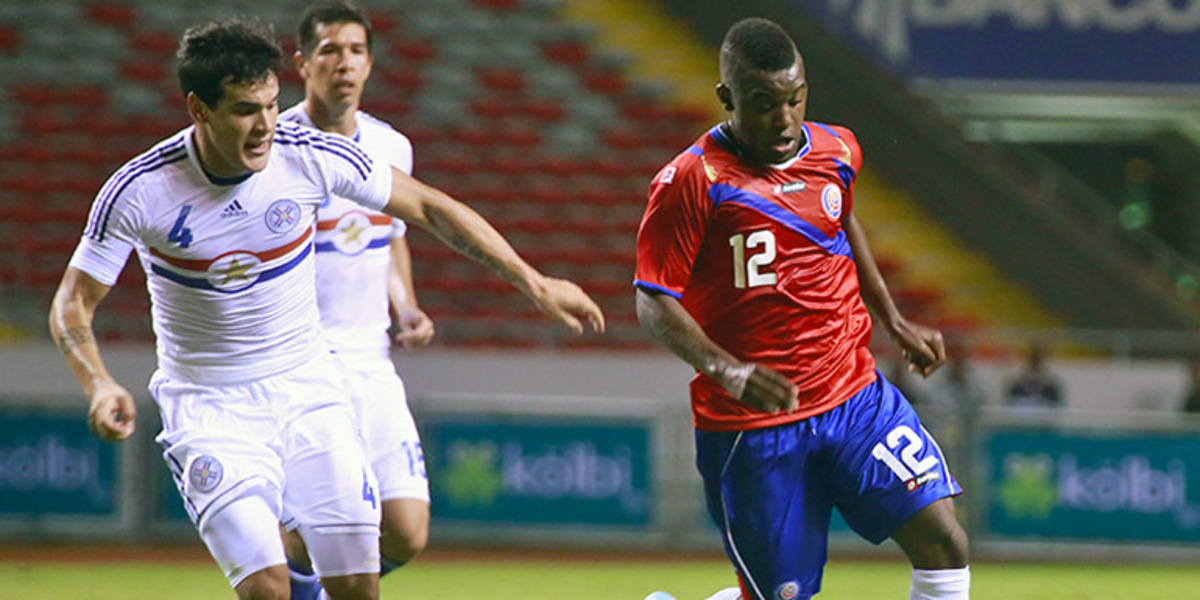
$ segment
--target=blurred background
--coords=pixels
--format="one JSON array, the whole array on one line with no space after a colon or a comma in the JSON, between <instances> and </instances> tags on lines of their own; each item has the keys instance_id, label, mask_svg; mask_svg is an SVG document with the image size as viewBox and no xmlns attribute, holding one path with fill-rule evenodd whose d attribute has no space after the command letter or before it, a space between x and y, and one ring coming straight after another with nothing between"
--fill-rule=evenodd
<instances>
[{"instance_id":1,"label":"blurred background","mask_svg":"<svg viewBox=\"0 0 1200 600\"><path fill-rule=\"evenodd\" d=\"M792 33L805 58L811 89L808 119L852 127L867 156L854 203L893 294L909 318L944 329L952 361L927 381L906 376L888 339L874 341L881 368L909 393L968 491L960 505L978 556L1047 557L1196 560L1200 550L1200 416L1200 282L1200 1L1038 0L1026 2L898 0L362 0L375 26L375 70L363 106L413 139L417 177L451 192L490 219L533 264L551 274L576 280L599 301L610 319L607 335L574 337L560 333L514 290L418 230L410 234L418 298L439 331L430 349L395 355L421 428L434 497L433 544L713 551L720 545L703 509L692 457L686 366L654 345L637 325L633 307L634 243L648 184L656 171L724 115L715 99L717 45L730 23L750 14L772 18ZM101 184L124 161L189 123L172 69L177 38L192 23L249 13L273 22L289 53L301 1L38 0L0 2L0 539L18 542L77 540L197 543L153 442L158 420L144 385L155 365L144 274L132 261L95 321L111 371L145 403L136 437L121 446L103 444L85 431L85 400L46 334L47 305ZM835 523L834 552L876 552ZM301 99L299 77L284 77L283 106Z\"/></svg>"}]
</instances>

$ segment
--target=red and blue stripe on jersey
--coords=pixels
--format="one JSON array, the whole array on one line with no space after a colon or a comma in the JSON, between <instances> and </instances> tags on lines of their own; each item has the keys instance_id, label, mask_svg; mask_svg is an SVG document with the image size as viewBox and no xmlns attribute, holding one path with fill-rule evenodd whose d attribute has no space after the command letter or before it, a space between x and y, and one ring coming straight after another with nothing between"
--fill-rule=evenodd
<instances>
[{"instance_id":1,"label":"red and blue stripe on jersey","mask_svg":"<svg viewBox=\"0 0 1200 600\"><path fill-rule=\"evenodd\" d=\"M760 363L784 374L800 387L800 409L793 414L768 414L748 408L729 395L718 382L700 374L690 384L695 427L703 430L720 431L760 428L803 419L841 404L874 379L874 362L867 348L871 334L871 319L860 295L855 264L843 224L852 210L852 184L862 162L858 144L850 130L810 122L803 125L807 138L796 159L785 165L760 167L739 159L736 145L719 125L713 128L659 172L651 185L649 203L639 231L635 285L675 296L713 341L742 360Z\"/></svg>"}]
</instances>

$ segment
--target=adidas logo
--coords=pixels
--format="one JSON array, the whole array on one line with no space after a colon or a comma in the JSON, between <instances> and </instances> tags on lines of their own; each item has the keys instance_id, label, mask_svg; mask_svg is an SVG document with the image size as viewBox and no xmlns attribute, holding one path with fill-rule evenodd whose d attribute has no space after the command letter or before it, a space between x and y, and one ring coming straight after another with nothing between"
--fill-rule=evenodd
<instances>
[{"instance_id":1,"label":"adidas logo","mask_svg":"<svg viewBox=\"0 0 1200 600\"><path fill-rule=\"evenodd\" d=\"M242 206L239 200L235 199L224 208L221 214L221 218L227 218L245 216L249 214Z\"/></svg>"}]
</instances>

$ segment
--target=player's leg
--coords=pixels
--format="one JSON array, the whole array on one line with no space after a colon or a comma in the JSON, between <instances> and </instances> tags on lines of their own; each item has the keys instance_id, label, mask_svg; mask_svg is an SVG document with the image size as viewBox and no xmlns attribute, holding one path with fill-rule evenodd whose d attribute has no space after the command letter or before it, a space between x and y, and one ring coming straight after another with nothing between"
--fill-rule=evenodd
<instances>
[{"instance_id":1,"label":"player's leg","mask_svg":"<svg viewBox=\"0 0 1200 600\"><path fill-rule=\"evenodd\" d=\"M382 535L380 540L382 561L381 576L409 562L424 550L428 542L428 530L430 518L429 502L411 498L397 498L384 501L382 507Z\"/></svg>"},{"instance_id":2,"label":"player's leg","mask_svg":"<svg viewBox=\"0 0 1200 600\"><path fill-rule=\"evenodd\" d=\"M848 524L863 537L876 545L891 536L905 552L914 567L910 600L966 600L969 596L968 543L966 533L956 519L953 497L962 491L949 471L945 458L933 437L923 428L916 413L898 390L880 375L878 380L831 413L846 433L847 444L838 461L834 482L840 498L838 505Z\"/></svg>"},{"instance_id":3,"label":"player's leg","mask_svg":"<svg viewBox=\"0 0 1200 600\"><path fill-rule=\"evenodd\" d=\"M344 385L344 374L339 363L332 360L315 360L296 372L286 386L275 391L287 398L271 398L288 407L282 420L288 425L280 434L286 484L283 491L284 512L293 520L311 558L313 570L320 580L330 600L372 600L378 597L379 534L380 511L375 478L371 472Z\"/></svg>"},{"instance_id":4,"label":"player's leg","mask_svg":"<svg viewBox=\"0 0 1200 600\"><path fill-rule=\"evenodd\" d=\"M420 437L407 403L406 389L390 361L382 359L370 362L358 361L353 379L352 392L360 429L366 443L370 462L379 484L379 496L382 500L381 577L415 558L427 546L430 515L430 494Z\"/></svg>"},{"instance_id":5,"label":"player's leg","mask_svg":"<svg viewBox=\"0 0 1200 600\"><path fill-rule=\"evenodd\" d=\"M968 545L967 534L956 518L954 499L944 498L924 508L898 529L892 537L907 555L913 567L910 600L965 600L969 598L970 576L968 564Z\"/></svg>"},{"instance_id":6,"label":"player's leg","mask_svg":"<svg viewBox=\"0 0 1200 600\"><path fill-rule=\"evenodd\" d=\"M247 496L226 506L204 521L201 537L235 589L239 600L289 600L288 577L278 532L271 522L277 519L276 513L260 496Z\"/></svg>"},{"instance_id":7,"label":"player's leg","mask_svg":"<svg viewBox=\"0 0 1200 600\"><path fill-rule=\"evenodd\" d=\"M156 439L164 449L163 457L172 473L186 508L202 539L241 600L284 600L288 598L287 574L282 543L276 523L279 519L284 472L278 456L271 447L270 431L275 430L275 416L269 406L247 400L254 394L253 385L227 386L207 386L172 380L160 372L151 379L151 392L159 406L164 428Z\"/></svg>"},{"instance_id":8,"label":"player's leg","mask_svg":"<svg viewBox=\"0 0 1200 600\"><path fill-rule=\"evenodd\" d=\"M832 506L819 490L824 484L819 435L806 421L776 427L740 432L696 432L697 464L705 483L706 500L710 514L721 531L726 552L738 573L743 598L755 600L781 598L808 599L819 591L827 549L827 534Z\"/></svg>"}]
</instances>

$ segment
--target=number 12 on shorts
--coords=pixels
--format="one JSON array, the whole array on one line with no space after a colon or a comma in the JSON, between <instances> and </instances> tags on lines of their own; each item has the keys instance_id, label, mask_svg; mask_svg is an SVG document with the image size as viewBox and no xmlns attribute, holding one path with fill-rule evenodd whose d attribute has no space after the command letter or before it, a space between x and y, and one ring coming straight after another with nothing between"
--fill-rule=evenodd
<instances>
[{"instance_id":1,"label":"number 12 on shorts","mask_svg":"<svg viewBox=\"0 0 1200 600\"><path fill-rule=\"evenodd\" d=\"M877 443L872 450L873 457L881 461L905 484L909 491L913 491L922 484L939 477L937 472L932 471L940 462L936 456L927 456L923 459L918 459L917 454L924 448L924 442L908 425L900 425L888 433L885 446L883 442ZM899 457L892 451L904 443Z\"/></svg>"}]
</instances>

